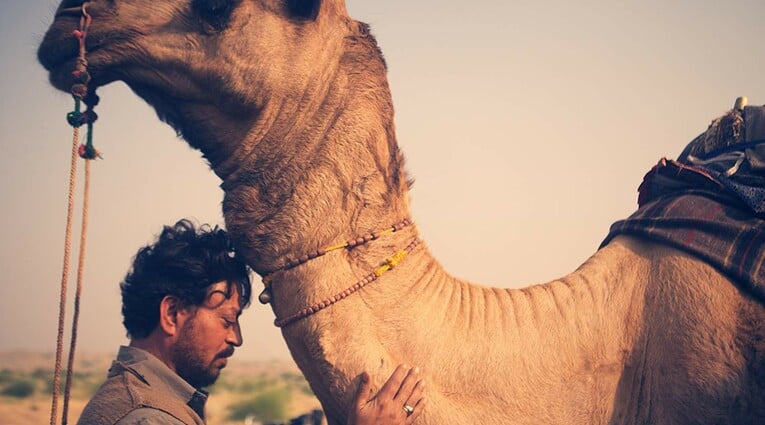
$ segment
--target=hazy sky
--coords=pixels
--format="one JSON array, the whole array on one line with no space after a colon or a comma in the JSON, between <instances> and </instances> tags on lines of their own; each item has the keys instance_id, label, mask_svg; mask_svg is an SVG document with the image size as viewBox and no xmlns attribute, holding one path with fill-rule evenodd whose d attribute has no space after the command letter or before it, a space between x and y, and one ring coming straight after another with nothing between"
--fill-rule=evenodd
<instances>
[{"instance_id":1,"label":"hazy sky","mask_svg":"<svg viewBox=\"0 0 765 425\"><path fill-rule=\"evenodd\" d=\"M399 141L407 158L407 169L416 182L411 194L413 216L430 248L452 274L489 286L518 287L549 281L573 270L594 252L613 221L627 216L636 208L636 189L646 171L662 156L673 157L714 118L732 106L736 96L747 95L752 103L765 104L764 2L760 0L696 1L474 1L348 0L350 15L371 24L389 65ZM0 254L0 349L54 350L63 249L71 131L64 117L72 108L71 98L49 87L44 69L36 63L36 47L51 20L57 2L52 0L2 1L0 8L0 103L2 226ZM112 352L125 340L121 322L118 285L138 247L150 242L162 226L185 216L221 225L219 182L202 160L122 84L100 88L99 120L95 129L95 144L105 157L92 166L90 224L79 343L82 350ZM237 356L260 359L289 356L269 308L256 303L243 315L244 343ZM68 294L74 294L74 272Z\"/></svg>"}]
</instances>

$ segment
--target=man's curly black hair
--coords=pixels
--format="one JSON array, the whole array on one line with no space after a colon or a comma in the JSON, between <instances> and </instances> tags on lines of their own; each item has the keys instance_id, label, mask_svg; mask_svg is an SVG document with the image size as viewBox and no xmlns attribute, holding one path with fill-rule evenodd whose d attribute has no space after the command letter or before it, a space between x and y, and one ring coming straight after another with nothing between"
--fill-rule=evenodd
<instances>
[{"instance_id":1,"label":"man's curly black hair","mask_svg":"<svg viewBox=\"0 0 765 425\"><path fill-rule=\"evenodd\" d=\"M225 230L207 225L202 225L197 229L190 220L182 219L172 226L165 226L155 243L141 248L135 256L132 267L121 284L123 322L129 338L138 339L147 337L158 325L160 301L167 295L176 296L186 306L199 306L205 301L209 286L222 281L228 282L230 292L233 284L238 284L241 308L245 308L250 303L251 287L248 268L242 260L235 256L229 237Z\"/></svg>"}]
</instances>

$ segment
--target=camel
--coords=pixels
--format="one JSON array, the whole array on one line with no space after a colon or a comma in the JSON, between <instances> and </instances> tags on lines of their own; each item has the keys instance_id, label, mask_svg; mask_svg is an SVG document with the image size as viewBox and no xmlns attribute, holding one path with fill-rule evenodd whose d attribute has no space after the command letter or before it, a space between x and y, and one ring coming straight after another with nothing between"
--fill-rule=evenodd
<instances>
[{"instance_id":1,"label":"camel","mask_svg":"<svg viewBox=\"0 0 765 425\"><path fill-rule=\"evenodd\" d=\"M765 419L765 304L716 268L682 250L638 236L617 235L570 274L549 283L511 290L481 286L451 277L418 238L417 227L410 220L409 181L396 139L385 61L368 26L349 17L343 0L95 0L85 2L92 21L86 42L90 89L121 79L193 147L201 151L222 183L224 220L240 254L270 285L262 297L272 308L293 357L321 403L330 424L345 424L348 405L362 371L369 371L379 385L398 363L420 366L425 376L428 402L418 424L756 424ZM39 58L55 88L69 91L78 47L71 34L80 20L82 0L63 0L40 47ZM341 249L327 249L348 240Z\"/></svg>"}]
</instances>

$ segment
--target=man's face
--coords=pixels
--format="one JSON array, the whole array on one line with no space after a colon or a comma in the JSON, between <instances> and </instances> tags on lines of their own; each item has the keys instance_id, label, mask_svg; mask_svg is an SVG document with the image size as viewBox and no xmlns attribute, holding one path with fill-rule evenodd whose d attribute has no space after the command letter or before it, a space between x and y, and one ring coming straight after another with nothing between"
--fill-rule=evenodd
<instances>
[{"instance_id":1,"label":"man's face","mask_svg":"<svg viewBox=\"0 0 765 425\"><path fill-rule=\"evenodd\" d=\"M185 318L181 326L177 339L172 349L172 358L177 374L197 389L213 384L227 363L227 358L233 355L234 348L243 344L239 322L239 317L242 311L240 303L238 284L231 285L230 294L226 297L229 288L226 282L219 282L210 286L206 300L202 305L185 310L183 314Z\"/></svg>"}]
</instances>

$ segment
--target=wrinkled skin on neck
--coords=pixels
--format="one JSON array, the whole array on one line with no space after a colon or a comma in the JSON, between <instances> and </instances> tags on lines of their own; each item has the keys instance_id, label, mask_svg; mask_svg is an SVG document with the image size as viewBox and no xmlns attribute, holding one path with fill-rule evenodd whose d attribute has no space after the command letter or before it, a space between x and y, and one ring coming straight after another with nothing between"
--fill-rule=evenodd
<instances>
[{"instance_id":1,"label":"wrinkled skin on neck","mask_svg":"<svg viewBox=\"0 0 765 425\"><path fill-rule=\"evenodd\" d=\"M765 351L765 310L711 267L678 251L621 236L569 276L551 283L518 290L484 288L449 276L421 243L397 268L345 300L282 330L293 356L325 408L330 424L344 423L349 399L361 371L369 371L378 384L399 362L422 367L428 382L428 408L418 420L422 424L597 423L717 423L722 416L732 423L760 423L764 413ZM194 147L200 149L223 182L225 222L239 251L256 271L263 273L309 252L390 226L409 215L407 184L396 139L384 60L366 26L349 18L342 0L94 0L86 3L93 20L87 43L91 88L122 79ZM275 277L272 308L280 318L346 289L418 235L413 226L358 248L326 255ZM70 32L78 26L80 1L64 0L40 48L39 57L55 87L68 91L78 46Z\"/></svg>"}]
</instances>

